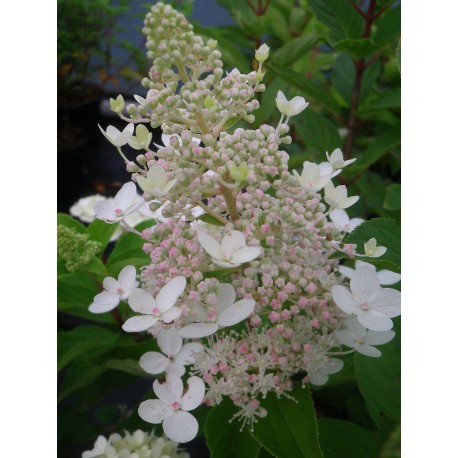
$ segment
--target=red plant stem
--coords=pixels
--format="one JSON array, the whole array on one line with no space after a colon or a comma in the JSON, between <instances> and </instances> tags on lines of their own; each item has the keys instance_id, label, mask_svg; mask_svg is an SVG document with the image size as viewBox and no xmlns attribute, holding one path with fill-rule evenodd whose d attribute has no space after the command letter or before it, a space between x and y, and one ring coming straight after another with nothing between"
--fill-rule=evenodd
<instances>
[{"instance_id":1,"label":"red plant stem","mask_svg":"<svg viewBox=\"0 0 458 458\"><path fill-rule=\"evenodd\" d=\"M371 59L365 64L365 59L353 60L356 72L352 93L349 118L346 127L348 131L344 154L344 158L347 160L351 158L355 132L358 125L356 122L356 114L358 106L364 72L367 67L375 61L376 57ZM365 25L362 38L369 38L371 29L373 23L380 13L374 14L376 5L376 0L371 0L369 6L367 13L363 13L355 4L351 3L365 19Z\"/></svg>"},{"instance_id":2,"label":"red plant stem","mask_svg":"<svg viewBox=\"0 0 458 458\"><path fill-rule=\"evenodd\" d=\"M124 322L118 309L115 309L110 312L120 326L121 328Z\"/></svg>"}]
</instances>

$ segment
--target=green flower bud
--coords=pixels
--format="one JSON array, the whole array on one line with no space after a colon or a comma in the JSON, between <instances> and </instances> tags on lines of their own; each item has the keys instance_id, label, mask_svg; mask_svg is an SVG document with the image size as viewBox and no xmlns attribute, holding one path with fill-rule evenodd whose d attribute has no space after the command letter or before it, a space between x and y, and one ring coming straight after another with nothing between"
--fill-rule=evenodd
<instances>
[{"instance_id":1,"label":"green flower bud","mask_svg":"<svg viewBox=\"0 0 458 458\"><path fill-rule=\"evenodd\" d=\"M125 107L125 103L124 99L122 95L118 95L118 97L116 99L110 98L110 106L112 111L116 113L121 113L122 111Z\"/></svg>"},{"instance_id":2,"label":"green flower bud","mask_svg":"<svg viewBox=\"0 0 458 458\"><path fill-rule=\"evenodd\" d=\"M266 44L262 44L258 50L256 50L255 54L255 58L259 63L263 63L264 62L268 59L269 55L270 48Z\"/></svg>"},{"instance_id":3,"label":"green flower bud","mask_svg":"<svg viewBox=\"0 0 458 458\"><path fill-rule=\"evenodd\" d=\"M245 181L249 174L249 170L247 164L243 163L238 166L232 165L229 169L230 174L231 178L237 181L241 182Z\"/></svg>"}]
</instances>

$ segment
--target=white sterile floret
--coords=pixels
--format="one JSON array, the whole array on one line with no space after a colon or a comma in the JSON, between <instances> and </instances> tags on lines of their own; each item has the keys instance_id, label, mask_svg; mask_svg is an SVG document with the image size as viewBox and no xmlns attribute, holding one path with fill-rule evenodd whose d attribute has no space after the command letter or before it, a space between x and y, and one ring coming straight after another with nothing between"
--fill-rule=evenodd
<instances>
[{"instance_id":1,"label":"white sterile floret","mask_svg":"<svg viewBox=\"0 0 458 458\"><path fill-rule=\"evenodd\" d=\"M391 330L383 331L376 331L368 330L363 326L361 325L356 317L350 317L345 320L345 325L346 329L335 331L335 334L339 342L351 348L355 348L355 351L370 357L380 357L382 353L371 345L382 345L392 340L395 336L395 332Z\"/></svg>"},{"instance_id":2,"label":"white sterile floret","mask_svg":"<svg viewBox=\"0 0 458 458\"><path fill-rule=\"evenodd\" d=\"M340 285L336 285L332 287L332 296L337 306L346 313L350 315L356 315L360 323L367 328L374 331L385 331L391 329L393 325L391 318L398 316L401 313L400 302L401 295L399 291L389 288L381 288L377 275L373 269L367 267L363 267L356 270L350 282L350 286L351 292L346 288Z\"/></svg>"},{"instance_id":3,"label":"white sterile floret","mask_svg":"<svg viewBox=\"0 0 458 458\"><path fill-rule=\"evenodd\" d=\"M128 137L128 144L133 148L137 150L147 150L152 140L152 133L142 124L138 124L135 130L135 136Z\"/></svg>"},{"instance_id":4,"label":"white sterile floret","mask_svg":"<svg viewBox=\"0 0 458 458\"><path fill-rule=\"evenodd\" d=\"M177 180L176 179L168 180L165 170L160 166L155 164L148 170L146 178L142 176L137 176L137 182L142 190L149 196L156 198L162 197L168 193L172 187L176 184Z\"/></svg>"},{"instance_id":5,"label":"white sterile floret","mask_svg":"<svg viewBox=\"0 0 458 458\"><path fill-rule=\"evenodd\" d=\"M387 249L386 247L382 246L377 246L377 242L375 238L371 238L370 240L364 243L364 245L365 255L369 257L375 257L373 258L379 257L386 253Z\"/></svg>"},{"instance_id":6,"label":"white sterile floret","mask_svg":"<svg viewBox=\"0 0 458 458\"><path fill-rule=\"evenodd\" d=\"M114 447L110 446L110 440L108 440L103 436L98 436L98 437L94 445L94 449L90 451L84 451L82 454L82 458L97 458L102 457L113 458L117 458L117 452Z\"/></svg>"},{"instance_id":7,"label":"white sterile floret","mask_svg":"<svg viewBox=\"0 0 458 458\"><path fill-rule=\"evenodd\" d=\"M127 144L129 139L132 135L134 131L134 123L129 123L123 130L121 133L116 127L109 125L107 128L106 133L99 124L98 127L102 133L107 139L112 144L117 147L121 147Z\"/></svg>"},{"instance_id":8,"label":"white sterile floret","mask_svg":"<svg viewBox=\"0 0 458 458\"><path fill-rule=\"evenodd\" d=\"M123 220L125 216L138 210L140 206L144 205L144 201L137 193L135 184L132 181L123 185L114 198L103 201L96 202L94 205L94 210L97 218L102 220L110 224L119 222Z\"/></svg>"},{"instance_id":9,"label":"white sterile floret","mask_svg":"<svg viewBox=\"0 0 458 458\"><path fill-rule=\"evenodd\" d=\"M356 203L359 199L359 196L347 197L347 189L345 185L341 185L336 187L335 188L332 182L326 184L324 189L325 193L324 200L329 204L331 208L336 209L344 209L349 207Z\"/></svg>"},{"instance_id":10,"label":"white sterile floret","mask_svg":"<svg viewBox=\"0 0 458 458\"><path fill-rule=\"evenodd\" d=\"M70 214L75 217L86 223L90 223L94 221L96 217L94 210L94 204L101 201L105 201L108 199L106 197L98 194L86 197L85 197L78 200L70 209Z\"/></svg>"},{"instance_id":11,"label":"white sterile floret","mask_svg":"<svg viewBox=\"0 0 458 458\"><path fill-rule=\"evenodd\" d=\"M258 62L262 63L266 61L268 58L270 49L268 45L264 43L256 50L255 54L255 58Z\"/></svg>"},{"instance_id":12,"label":"white sterile floret","mask_svg":"<svg viewBox=\"0 0 458 458\"><path fill-rule=\"evenodd\" d=\"M174 327L169 329L163 329L160 331L157 339L158 345L163 354L156 352L146 352L140 359L139 364L147 373L154 374L158 374L164 372L168 374L174 374L180 377L185 374L185 366L194 363L194 354L202 350L203 346L200 343L194 342L183 345L183 340Z\"/></svg>"},{"instance_id":13,"label":"white sterile floret","mask_svg":"<svg viewBox=\"0 0 458 458\"><path fill-rule=\"evenodd\" d=\"M330 156L329 156L328 152L326 152L326 156L328 161L334 170L341 169L347 166L356 161L356 158L345 161L344 161L342 152L339 148L334 150Z\"/></svg>"},{"instance_id":14,"label":"white sterile floret","mask_svg":"<svg viewBox=\"0 0 458 458\"><path fill-rule=\"evenodd\" d=\"M334 225L340 229L345 232L350 233L357 227L366 220L360 218L356 218L350 219L347 213L342 209L334 209L329 215L330 218Z\"/></svg>"},{"instance_id":15,"label":"white sterile floret","mask_svg":"<svg viewBox=\"0 0 458 458\"><path fill-rule=\"evenodd\" d=\"M208 254L212 257L212 261L217 265L223 267L236 267L251 261L260 256L262 249L259 247L250 247L246 245L245 237L240 231L232 230L229 235L224 235L220 243L206 232L199 230L198 233L198 239L201 245Z\"/></svg>"},{"instance_id":16,"label":"white sterile floret","mask_svg":"<svg viewBox=\"0 0 458 458\"><path fill-rule=\"evenodd\" d=\"M339 272L344 276L350 279L352 279L356 269L363 267L368 267L375 271L377 275L379 281L381 285L392 285L400 281L401 275L397 273L388 270L384 270L376 271L376 267L374 265L357 260L355 263L355 270L347 266L339 265Z\"/></svg>"},{"instance_id":17,"label":"white sterile floret","mask_svg":"<svg viewBox=\"0 0 458 458\"><path fill-rule=\"evenodd\" d=\"M344 364L341 360L333 358L326 358L326 361L318 366L316 369L309 369L309 373L310 383L317 385L324 385L328 380L330 375L339 372L343 368Z\"/></svg>"},{"instance_id":18,"label":"white sterile floret","mask_svg":"<svg viewBox=\"0 0 458 458\"><path fill-rule=\"evenodd\" d=\"M317 164L307 161L303 162L303 170L300 176L297 171L293 170L294 175L296 176L299 182L301 187L310 192L318 192L328 183L329 183L332 177L332 168L328 172L330 173L323 173L324 169Z\"/></svg>"},{"instance_id":19,"label":"white sterile floret","mask_svg":"<svg viewBox=\"0 0 458 458\"><path fill-rule=\"evenodd\" d=\"M255 301L251 299L245 299L235 302L236 296L236 292L232 285L228 284L220 284L216 301L216 312L208 314L206 310L200 303L196 303L191 307L191 311L187 318L195 323L184 326L179 332L182 337L189 338L200 338L208 336L214 333L220 328L234 325L246 319L253 313L255 305Z\"/></svg>"},{"instance_id":20,"label":"white sterile floret","mask_svg":"<svg viewBox=\"0 0 458 458\"><path fill-rule=\"evenodd\" d=\"M139 285L136 279L136 270L134 266L130 265L123 268L119 274L118 280L112 277L106 277L103 282L104 291L94 297L94 301L89 307L89 311L93 313L103 313L108 312L116 308L121 300L127 300L132 291Z\"/></svg>"},{"instance_id":21,"label":"white sterile floret","mask_svg":"<svg viewBox=\"0 0 458 458\"><path fill-rule=\"evenodd\" d=\"M186 278L183 276L178 276L169 281L165 286L163 286L155 298L143 289L136 289L130 294L128 302L133 311L142 314L130 318L123 324L122 328L127 332L140 332L148 329L160 321L167 324L179 318L181 314L181 308L174 306L178 298L183 292L186 286Z\"/></svg>"},{"instance_id":22,"label":"white sterile floret","mask_svg":"<svg viewBox=\"0 0 458 458\"><path fill-rule=\"evenodd\" d=\"M195 409L202 403L205 393L205 385L202 379L196 376L190 377L187 381L187 389L185 393L182 380L177 376L173 374L168 374L165 382L161 383L156 379L153 384L153 389L156 395L160 399L147 400L141 403L138 410L139 416L144 420L150 423L157 424L162 423L163 429L166 436L175 441L181 443L185 443L190 441L197 435L198 429L198 423L196 419L189 411Z\"/></svg>"},{"instance_id":23,"label":"white sterile floret","mask_svg":"<svg viewBox=\"0 0 458 458\"><path fill-rule=\"evenodd\" d=\"M279 111L288 118L296 115L303 111L309 104L303 97L296 96L292 100L288 101L282 91L278 91L276 98L276 104Z\"/></svg>"}]
</instances>

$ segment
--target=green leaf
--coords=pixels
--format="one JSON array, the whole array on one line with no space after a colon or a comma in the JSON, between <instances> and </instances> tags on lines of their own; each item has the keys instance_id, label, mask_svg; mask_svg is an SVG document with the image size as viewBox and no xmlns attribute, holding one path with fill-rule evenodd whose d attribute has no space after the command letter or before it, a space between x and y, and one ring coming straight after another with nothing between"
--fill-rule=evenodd
<instances>
[{"instance_id":1,"label":"green leaf","mask_svg":"<svg viewBox=\"0 0 458 458\"><path fill-rule=\"evenodd\" d=\"M298 385L290 394L298 401L297 403L289 399L284 398L278 399L275 394L270 393L262 401L261 405L267 409L267 416L258 420L254 427L253 436L266 450L277 458L296 457L319 458L323 457L319 444L317 423L312 399L309 390Z\"/></svg>"},{"instance_id":2,"label":"green leaf","mask_svg":"<svg viewBox=\"0 0 458 458\"><path fill-rule=\"evenodd\" d=\"M297 126L300 134L309 150L313 150L324 154L325 151L332 151L337 148L342 146L342 140L335 125L325 117L311 110L305 110L305 111L292 120Z\"/></svg>"},{"instance_id":3,"label":"green leaf","mask_svg":"<svg viewBox=\"0 0 458 458\"><path fill-rule=\"evenodd\" d=\"M111 369L128 373L136 376L143 377L150 377L150 375L146 373L139 365L138 359L111 359L103 362L103 366L106 370Z\"/></svg>"},{"instance_id":4,"label":"green leaf","mask_svg":"<svg viewBox=\"0 0 458 458\"><path fill-rule=\"evenodd\" d=\"M331 79L337 91L342 97L349 107L351 103L356 76L356 70L351 57L345 54L340 54L335 61L333 65ZM359 104L361 104L369 93L377 80L380 74L381 65L379 59L367 67L363 74L359 96Z\"/></svg>"},{"instance_id":5,"label":"green leaf","mask_svg":"<svg viewBox=\"0 0 458 458\"><path fill-rule=\"evenodd\" d=\"M346 38L348 39L343 39L333 44L334 48L339 51L342 51L346 53L351 55L354 59L358 60L363 59L374 54L378 48L370 38L364 38L354 39Z\"/></svg>"},{"instance_id":6,"label":"green leaf","mask_svg":"<svg viewBox=\"0 0 458 458\"><path fill-rule=\"evenodd\" d=\"M399 210L401 207L401 185L395 183L387 187L386 191L385 200L383 205L385 209L392 210Z\"/></svg>"},{"instance_id":7,"label":"green leaf","mask_svg":"<svg viewBox=\"0 0 458 458\"><path fill-rule=\"evenodd\" d=\"M352 6L350 2L339 0L309 0L308 5L312 8L318 19L326 25L330 29L331 35L331 43L344 38L357 38L362 37L364 25L364 20Z\"/></svg>"},{"instance_id":8,"label":"green leaf","mask_svg":"<svg viewBox=\"0 0 458 458\"><path fill-rule=\"evenodd\" d=\"M271 60L272 66L285 66L290 65L303 56L316 45L318 39L315 33L308 33L287 42L273 53Z\"/></svg>"},{"instance_id":9,"label":"green leaf","mask_svg":"<svg viewBox=\"0 0 458 458\"><path fill-rule=\"evenodd\" d=\"M57 337L58 361L58 371L59 371L79 356L89 354L92 356L101 354L111 349L118 340L119 334L114 333L103 327L90 325L92 326L80 326L70 331L65 331L59 332Z\"/></svg>"},{"instance_id":10,"label":"green leaf","mask_svg":"<svg viewBox=\"0 0 458 458\"><path fill-rule=\"evenodd\" d=\"M260 449L260 445L251 435L248 431L249 424L241 431L241 423L234 419L231 423L230 421L239 409L229 399L225 398L222 403L217 406L213 407L207 415L204 428L207 445L210 450L212 458L230 458L234 457L241 458L253 458L257 456Z\"/></svg>"},{"instance_id":11,"label":"green leaf","mask_svg":"<svg viewBox=\"0 0 458 458\"><path fill-rule=\"evenodd\" d=\"M401 40L400 38L398 45L396 49L396 60L399 72L400 74L401 72Z\"/></svg>"},{"instance_id":12,"label":"green leaf","mask_svg":"<svg viewBox=\"0 0 458 458\"><path fill-rule=\"evenodd\" d=\"M218 226L224 226L222 222L221 222L210 214L204 214L200 216L196 219L203 221L205 223Z\"/></svg>"},{"instance_id":13,"label":"green leaf","mask_svg":"<svg viewBox=\"0 0 458 458\"><path fill-rule=\"evenodd\" d=\"M320 437L320 444L325 458L376 458L377 454L377 443L375 434L370 431L363 428L354 423L338 419L332 419L324 418L318 420L318 424Z\"/></svg>"},{"instance_id":14,"label":"green leaf","mask_svg":"<svg viewBox=\"0 0 458 458\"><path fill-rule=\"evenodd\" d=\"M64 213L58 213L57 216L57 225L63 225L67 227L75 229L77 232L81 233L85 233L86 229L86 227L81 223L77 220L73 218L69 215Z\"/></svg>"},{"instance_id":15,"label":"green leaf","mask_svg":"<svg viewBox=\"0 0 458 458\"><path fill-rule=\"evenodd\" d=\"M363 396L369 413L378 427L388 418L394 420L400 419L400 378L401 374L400 361L400 319L398 318L393 320L396 333L394 340L380 347L383 355L379 358L369 358L358 353L354 354L354 359L355 371L358 385Z\"/></svg>"},{"instance_id":16,"label":"green leaf","mask_svg":"<svg viewBox=\"0 0 458 458\"><path fill-rule=\"evenodd\" d=\"M387 250L385 254L378 258L366 257L361 259L376 266L397 272L401 272L401 229L399 224L393 219L381 218L375 218L361 224L345 237L344 243L348 243L357 244L357 253L364 254L364 243L372 238L376 238L378 246L385 246Z\"/></svg>"},{"instance_id":17,"label":"green leaf","mask_svg":"<svg viewBox=\"0 0 458 458\"><path fill-rule=\"evenodd\" d=\"M396 6L398 7L388 9L380 18L377 22L377 27L376 31L374 35L374 42L379 46L383 46L395 40L399 39L401 31L401 10L400 6Z\"/></svg>"},{"instance_id":18,"label":"green leaf","mask_svg":"<svg viewBox=\"0 0 458 458\"><path fill-rule=\"evenodd\" d=\"M347 168L349 169L344 172L349 176L356 174L365 170L384 156L400 144L400 126L398 125L390 128L376 138L372 144L359 156L357 161Z\"/></svg>"},{"instance_id":19,"label":"green leaf","mask_svg":"<svg viewBox=\"0 0 458 458\"><path fill-rule=\"evenodd\" d=\"M94 258L83 268L87 271L96 275L98 280L101 281L107 276L108 276L108 273L105 266L102 261L98 258Z\"/></svg>"},{"instance_id":20,"label":"green leaf","mask_svg":"<svg viewBox=\"0 0 458 458\"><path fill-rule=\"evenodd\" d=\"M86 228L86 233L90 234L90 240L99 241L102 245L100 254L102 254L109 242L111 237L118 227L120 223L113 224L109 224L103 221L96 219Z\"/></svg>"},{"instance_id":21,"label":"green leaf","mask_svg":"<svg viewBox=\"0 0 458 458\"><path fill-rule=\"evenodd\" d=\"M396 88L391 90L388 90L378 95L376 99L371 103L371 108L388 108L399 107L401 103L401 88Z\"/></svg>"}]
</instances>

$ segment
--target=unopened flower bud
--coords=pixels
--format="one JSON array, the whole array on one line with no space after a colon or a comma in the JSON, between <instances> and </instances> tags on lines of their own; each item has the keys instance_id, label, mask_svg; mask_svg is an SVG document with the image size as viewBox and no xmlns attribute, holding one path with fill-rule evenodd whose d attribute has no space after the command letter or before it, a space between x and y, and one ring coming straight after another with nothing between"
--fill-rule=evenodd
<instances>
[{"instance_id":1,"label":"unopened flower bud","mask_svg":"<svg viewBox=\"0 0 458 458\"><path fill-rule=\"evenodd\" d=\"M208 96L207 96L204 101L204 107L207 108L211 108L216 105L212 97Z\"/></svg>"},{"instance_id":2,"label":"unopened flower bud","mask_svg":"<svg viewBox=\"0 0 458 458\"><path fill-rule=\"evenodd\" d=\"M230 174L231 178L237 181L241 182L245 181L249 174L249 170L247 164L243 163L238 166L232 165L229 169Z\"/></svg>"},{"instance_id":3,"label":"unopened flower bud","mask_svg":"<svg viewBox=\"0 0 458 458\"><path fill-rule=\"evenodd\" d=\"M116 113L121 113L125 106L125 102L123 97L122 95L118 95L118 97L116 99L110 98L110 106L112 111Z\"/></svg>"},{"instance_id":4,"label":"unopened flower bud","mask_svg":"<svg viewBox=\"0 0 458 458\"><path fill-rule=\"evenodd\" d=\"M268 59L269 55L270 48L265 43L261 45L255 53L255 59L260 63L264 62Z\"/></svg>"},{"instance_id":5,"label":"unopened flower bud","mask_svg":"<svg viewBox=\"0 0 458 458\"><path fill-rule=\"evenodd\" d=\"M129 161L126 166L126 170L131 173L134 173L139 171L140 170L138 166L132 161Z\"/></svg>"}]
</instances>

